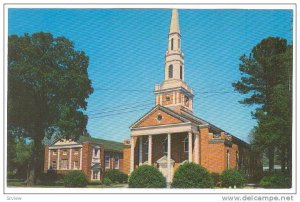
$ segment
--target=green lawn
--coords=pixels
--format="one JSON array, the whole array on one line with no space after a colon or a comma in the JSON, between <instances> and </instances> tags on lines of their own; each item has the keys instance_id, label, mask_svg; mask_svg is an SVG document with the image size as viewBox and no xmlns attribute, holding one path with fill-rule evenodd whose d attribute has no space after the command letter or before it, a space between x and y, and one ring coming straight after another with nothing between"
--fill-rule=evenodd
<instances>
[{"instance_id":1,"label":"green lawn","mask_svg":"<svg viewBox=\"0 0 300 202\"><path fill-rule=\"evenodd\" d=\"M25 182L23 181L25 180L15 179L9 179L7 182L7 186L10 187L27 187ZM94 185L90 184L92 185L87 185L87 188L127 188L128 186L128 184L113 184L109 186L103 185ZM63 184L61 182L60 184L52 185L43 185L37 184L39 185L35 185L32 187L43 188L65 188Z\"/></svg>"}]
</instances>

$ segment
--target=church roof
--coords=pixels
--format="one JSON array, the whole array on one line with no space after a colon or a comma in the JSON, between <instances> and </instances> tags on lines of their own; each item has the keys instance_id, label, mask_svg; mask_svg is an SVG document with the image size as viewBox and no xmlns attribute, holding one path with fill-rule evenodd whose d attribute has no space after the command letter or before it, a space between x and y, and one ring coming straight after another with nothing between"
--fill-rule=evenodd
<instances>
[{"instance_id":1,"label":"church roof","mask_svg":"<svg viewBox=\"0 0 300 202\"><path fill-rule=\"evenodd\" d=\"M99 144L103 144L105 149L106 150L122 152L125 145L123 143L109 140L102 139L96 138L85 136L80 136L78 143L79 142L89 142Z\"/></svg>"},{"instance_id":2,"label":"church roof","mask_svg":"<svg viewBox=\"0 0 300 202\"><path fill-rule=\"evenodd\" d=\"M203 119L198 117L191 113L181 110L180 113L177 112L171 109L160 105L157 105L154 107L148 112L133 124L129 127L132 128L133 128L139 125L140 122L154 111L157 109L161 110L183 121L184 122L190 122L198 126L207 126L211 128L214 132L218 133L225 132L233 137L233 140L247 145L247 143L246 142L231 134L225 131L211 123Z\"/></svg>"},{"instance_id":3,"label":"church roof","mask_svg":"<svg viewBox=\"0 0 300 202\"><path fill-rule=\"evenodd\" d=\"M80 143L87 142L91 143L100 144L104 145L105 150L109 151L113 151L122 152L125 147L126 147L123 143L109 140L102 139L96 138L85 136L80 136L78 140L75 142ZM62 138L59 138L54 140L53 139L50 143L49 141L49 145L53 145Z\"/></svg>"}]
</instances>

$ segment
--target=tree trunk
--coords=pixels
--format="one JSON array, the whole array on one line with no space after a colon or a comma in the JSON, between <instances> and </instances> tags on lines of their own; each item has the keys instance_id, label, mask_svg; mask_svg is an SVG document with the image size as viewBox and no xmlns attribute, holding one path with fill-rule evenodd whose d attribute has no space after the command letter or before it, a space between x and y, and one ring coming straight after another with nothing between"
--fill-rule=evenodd
<instances>
[{"instance_id":1,"label":"tree trunk","mask_svg":"<svg viewBox=\"0 0 300 202\"><path fill-rule=\"evenodd\" d=\"M275 147L271 146L268 148L268 152L269 166L269 171L271 174L274 170L274 155L275 157L274 152L274 148Z\"/></svg>"},{"instance_id":2,"label":"tree trunk","mask_svg":"<svg viewBox=\"0 0 300 202\"><path fill-rule=\"evenodd\" d=\"M287 170L285 170L286 166L286 152L285 148L282 148L281 151L280 156L281 166L281 170L283 173Z\"/></svg>"},{"instance_id":3,"label":"tree trunk","mask_svg":"<svg viewBox=\"0 0 300 202\"><path fill-rule=\"evenodd\" d=\"M29 175L27 181L27 186L32 186L37 183L36 182L38 174L41 172L41 165L43 164L43 160L42 156L43 154L43 150L42 139L39 137L43 136L40 132L39 136L34 136L36 137L33 141L32 154L31 163L30 161Z\"/></svg>"}]
</instances>

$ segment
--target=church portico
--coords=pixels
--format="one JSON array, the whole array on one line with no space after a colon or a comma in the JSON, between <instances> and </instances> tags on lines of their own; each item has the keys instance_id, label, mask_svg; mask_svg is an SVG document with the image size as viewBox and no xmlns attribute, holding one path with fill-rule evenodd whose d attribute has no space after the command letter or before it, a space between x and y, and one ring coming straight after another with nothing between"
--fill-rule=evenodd
<instances>
[{"instance_id":1,"label":"church portico","mask_svg":"<svg viewBox=\"0 0 300 202\"><path fill-rule=\"evenodd\" d=\"M190 123L183 124L182 122L178 124L162 125L137 128L132 128L132 142L136 141L135 142L131 149L133 158L131 162L131 172L135 168L143 164L153 165L159 169L165 176L168 182L171 182L174 172L182 163L187 162L192 162L199 163L199 155L200 151L199 142L199 133L196 126L195 126Z\"/></svg>"}]
</instances>

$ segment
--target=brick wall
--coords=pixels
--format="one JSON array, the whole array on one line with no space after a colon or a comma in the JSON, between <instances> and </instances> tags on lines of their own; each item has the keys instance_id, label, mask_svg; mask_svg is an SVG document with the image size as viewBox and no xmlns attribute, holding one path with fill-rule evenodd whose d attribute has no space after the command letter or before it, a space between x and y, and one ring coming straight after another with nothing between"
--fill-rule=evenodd
<instances>
[{"instance_id":1,"label":"brick wall","mask_svg":"<svg viewBox=\"0 0 300 202\"><path fill-rule=\"evenodd\" d=\"M170 115L160 110L156 110L148 117L140 123L137 127L152 126L158 125L173 124L178 123L182 123L182 121L178 119L177 119ZM158 121L157 118L157 116L160 114L162 116L162 120Z\"/></svg>"},{"instance_id":2,"label":"brick wall","mask_svg":"<svg viewBox=\"0 0 300 202\"><path fill-rule=\"evenodd\" d=\"M129 146L128 148L124 148L123 150L123 154L122 165L120 168L121 171L127 174L131 173L130 172L130 154L131 150Z\"/></svg>"}]
</instances>

